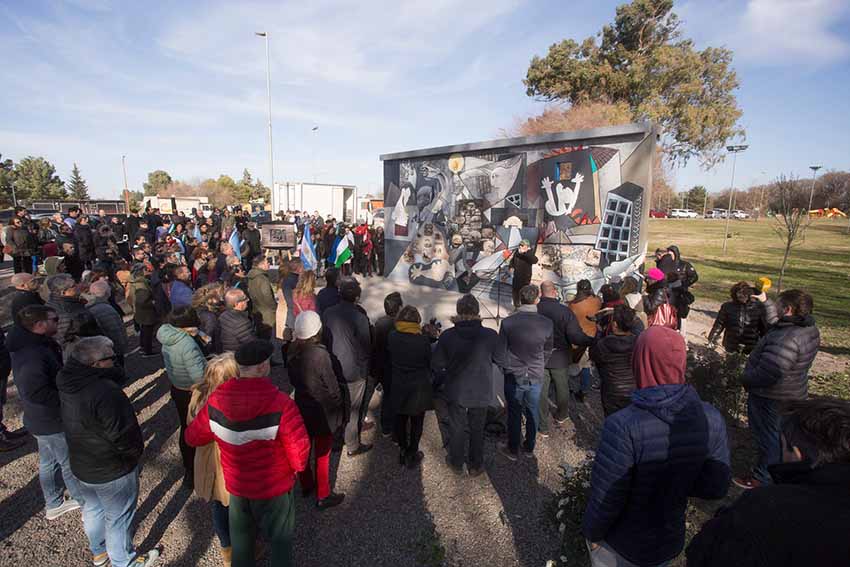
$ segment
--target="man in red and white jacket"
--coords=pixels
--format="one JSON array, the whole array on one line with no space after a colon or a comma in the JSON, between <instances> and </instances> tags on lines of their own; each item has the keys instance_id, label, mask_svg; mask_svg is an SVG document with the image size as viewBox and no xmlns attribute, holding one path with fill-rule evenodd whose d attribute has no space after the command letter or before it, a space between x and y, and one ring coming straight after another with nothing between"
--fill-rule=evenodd
<instances>
[{"instance_id":1,"label":"man in red and white jacket","mask_svg":"<svg viewBox=\"0 0 850 567\"><path fill-rule=\"evenodd\" d=\"M294 526L294 503L292 492L297 473L304 470L310 453L310 441L297 406L270 381L270 360L274 348L268 341L252 341L241 346L234 355L240 368L240 376L221 385L211 394L208 401L186 431L185 438L189 445L199 447L214 441L219 445L226 489L231 494L229 512L233 567L254 566L254 534L258 528L271 547L271 565L289 566L291 562L292 537Z\"/></svg>"}]
</instances>

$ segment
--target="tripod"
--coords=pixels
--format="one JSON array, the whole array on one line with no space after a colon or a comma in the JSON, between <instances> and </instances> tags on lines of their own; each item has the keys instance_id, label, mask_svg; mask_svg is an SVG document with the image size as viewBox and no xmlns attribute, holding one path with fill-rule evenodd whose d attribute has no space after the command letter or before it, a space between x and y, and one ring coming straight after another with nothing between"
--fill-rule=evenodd
<instances>
[{"instance_id":1,"label":"tripod","mask_svg":"<svg viewBox=\"0 0 850 567\"><path fill-rule=\"evenodd\" d=\"M491 311L485 307L491 315L488 317L482 317L482 319L491 319L496 321L499 326L502 319L501 314L501 306L502 270L506 261L513 256L513 252L508 258L503 257L496 270L497 274L496 284L497 288L496 298L497 300L497 307L495 316L493 316ZM476 299L480 299L485 292L486 288L479 291Z\"/></svg>"}]
</instances>

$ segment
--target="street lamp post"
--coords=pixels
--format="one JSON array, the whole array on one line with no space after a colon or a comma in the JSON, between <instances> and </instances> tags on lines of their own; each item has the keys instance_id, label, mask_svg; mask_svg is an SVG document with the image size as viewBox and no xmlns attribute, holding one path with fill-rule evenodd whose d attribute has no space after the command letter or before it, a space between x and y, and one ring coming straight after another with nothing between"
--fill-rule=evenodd
<instances>
[{"instance_id":1,"label":"street lamp post","mask_svg":"<svg viewBox=\"0 0 850 567\"><path fill-rule=\"evenodd\" d=\"M272 200L274 202L275 189L274 180L273 148L272 125L271 81L270 80L270 62L269 39L268 32L255 32L255 35L264 38L267 58L267 86L268 108L268 127L269 161L269 175ZM289 197L287 192L285 199L285 209L289 210ZM277 211L273 211L275 214Z\"/></svg>"},{"instance_id":2,"label":"street lamp post","mask_svg":"<svg viewBox=\"0 0 850 567\"><path fill-rule=\"evenodd\" d=\"M313 136L312 150L313 156L312 162L313 170L313 183L315 184L317 181L317 146L316 148L317 141L317 137L319 129L319 126L314 126L311 131L314 135Z\"/></svg>"},{"instance_id":3,"label":"street lamp post","mask_svg":"<svg viewBox=\"0 0 850 567\"><path fill-rule=\"evenodd\" d=\"M723 246L723 254L725 255L727 248L727 244L729 233L729 227L732 211L732 205L735 191L734 184L735 171L737 154L744 151L748 148L748 145L731 145L727 147L727 151L733 154L733 161L732 176L730 190L729 202L727 210Z\"/></svg>"},{"instance_id":4,"label":"street lamp post","mask_svg":"<svg viewBox=\"0 0 850 567\"><path fill-rule=\"evenodd\" d=\"M130 211L129 192L128 187L126 167L126 155L122 155L122 164L124 183L124 192L125 210L126 208L125 214L129 215Z\"/></svg>"},{"instance_id":5,"label":"street lamp post","mask_svg":"<svg viewBox=\"0 0 850 567\"><path fill-rule=\"evenodd\" d=\"M816 172L823 167L821 165L813 165L809 166L813 173L812 182L810 192L810 196L807 214L810 214L811 208L812 210L813 197L816 181Z\"/></svg>"}]
</instances>

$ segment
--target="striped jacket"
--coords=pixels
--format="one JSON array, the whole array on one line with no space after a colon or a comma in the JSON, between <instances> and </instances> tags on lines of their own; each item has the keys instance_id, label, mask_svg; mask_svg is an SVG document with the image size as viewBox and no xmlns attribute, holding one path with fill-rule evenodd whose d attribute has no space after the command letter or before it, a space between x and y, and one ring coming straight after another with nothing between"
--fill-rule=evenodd
<instances>
[{"instance_id":1,"label":"striped jacket","mask_svg":"<svg viewBox=\"0 0 850 567\"><path fill-rule=\"evenodd\" d=\"M268 378L244 378L229 380L217 388L186 431L185 438L189 445L199 447L215 441L219 447L226 488L230 494L254 500L274 498L291 490L295 481L295 473L305 470L310 451L310 441L299 411L294 402L274 386Z\"/></svg>"}]
</instances>

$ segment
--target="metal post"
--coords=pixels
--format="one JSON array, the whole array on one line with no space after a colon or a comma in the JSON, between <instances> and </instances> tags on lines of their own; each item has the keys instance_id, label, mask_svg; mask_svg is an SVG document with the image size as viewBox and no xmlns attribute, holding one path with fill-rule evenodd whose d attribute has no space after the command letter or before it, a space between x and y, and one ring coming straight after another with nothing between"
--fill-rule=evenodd
<instances>
[{"instance_id":1,"label":"metal post","mask_svg":"<svg viewBox=\"0 0 850 567\"><path fill-rule=\"evenodd\" d=\"M707 189L705 189L704 194L704 201L703 218L707 217L706 216L707 206L707 199L708 193Z\"/></svg>"},{"instance_id":2,"label":"metal post","mask_svg":"<svg viewBox=\"0 0 850 567\"><path fill-rule=\"evenodd\" d=\"M270 188L274 192L274 175L273 152L272 119L272 105L271 92L270 69L270 59L269 36L268 32L255 32L255 35L265 38L265 43L267 59L267 86L268 108L268 127L269 149L269 170ZM285 203L287 211L289 208L289 197L287 192Z\"/></svg>"},{"instance_id":3,"label":"metal post","mask_svg":"<svg viewBox=\"0 0 850 567\"><path fill-rule=\"evenodd\" d=\"M810 196L807 214L808 216L810 213L812 208L813 198L816 180L816 172L823 166L819 165L811 165L810 168L813 172L812 182L810 192Z\"/></svg>"},{"instance_id":4,"label":"metal post","mask_svg":"<svg viewBox=\"0 0 850 567\"><path fill-rule=\"evenodd\" d=\"M122 165L124 181L124 193L125 209L125 214L129 215L130 211L130 205L128 185L126 169L126 156L122 154Z\"/></svg>"},{"instance_id":5,"label":"metal post","mask_svg":"<svg viewBox=\"0 0 850 567\"><path fill-rule=\"evenodd\" d=\"M724 256L727 250L727 244L729 232L729 227L732 211L732 207L735 189L734 184L736 161L737 154L747 149L748 145L737 145L735 146L727 146L727 151L733 154L733 162L732 175L728 208L726 215L726 222L724 234L724 239L722 249Z\"/></svg>"}]
</instances>

